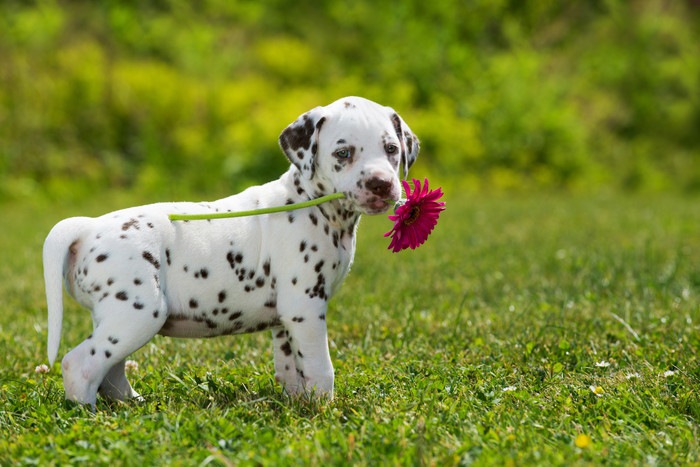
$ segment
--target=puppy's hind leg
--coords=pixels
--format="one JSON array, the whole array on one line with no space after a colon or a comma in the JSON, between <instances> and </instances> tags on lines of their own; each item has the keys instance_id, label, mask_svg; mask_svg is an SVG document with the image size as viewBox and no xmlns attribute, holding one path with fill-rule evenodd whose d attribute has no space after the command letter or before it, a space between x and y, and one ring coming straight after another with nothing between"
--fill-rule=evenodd
<instances>
[{"instance_id":1,"label":"puppy's hind leg","mask_svg":"<svg viewBox=\"0 0 700 467\"><path fill-rule=\"evenodd\" d=\"M125 366L126 360L124 359L115 364L108 372L98 389L100 395L109 399L123 401L134 398L141 401L144 400L132 387L126 377L125 370Z\"/></svg>"},{"instance_id":2,"label":"puppy's hind leg","mask_svg":"<svg viewBox=\"0 0 700 467\"><path fill-rule=\"evenodd\" d=\"M96 396L98 387L106 371L103 367L103 363L100 359L96 357L96 351L91 341L93 336L91 336L65 355L61 363L65 394L65 399L83 404L88 404L94 407L96 402Z\"/></svg>"},{"instance_id":3,"label":"puppy's hind leg","mask_svg":"<svg viewBox=\"0 0 700 467\"><path fill-rule=\"evenodd\" d=\"M66 393L66 399L95 406L98 389L102 395L119 400L139 396L130 386L124 373L124 359L148 342L162 327L167 317L162 297L154 297L150 300L141 299L133 304L113 301L99 305L94 311L95 328L93 334L65 356L62 363L64 386Z\"/></svg>"}]
</instances>

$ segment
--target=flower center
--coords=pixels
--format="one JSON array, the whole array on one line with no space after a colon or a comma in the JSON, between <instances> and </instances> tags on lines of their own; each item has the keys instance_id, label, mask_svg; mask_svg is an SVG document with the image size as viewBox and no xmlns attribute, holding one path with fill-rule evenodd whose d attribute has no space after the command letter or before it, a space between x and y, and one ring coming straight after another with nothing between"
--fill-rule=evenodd
<instances>
[{"instance_id":1,"label":"flower center","mask_svg":"<svg viewBox=\"0 0 700 467\"><path fill-rule=\"evenodd\" d=\"M409 217L404 220L404 224L406 225L410 225L414 223L420 216L421 211L419 205L414 205L416 206L413 206Z\"/></svg>"}]
</instances>

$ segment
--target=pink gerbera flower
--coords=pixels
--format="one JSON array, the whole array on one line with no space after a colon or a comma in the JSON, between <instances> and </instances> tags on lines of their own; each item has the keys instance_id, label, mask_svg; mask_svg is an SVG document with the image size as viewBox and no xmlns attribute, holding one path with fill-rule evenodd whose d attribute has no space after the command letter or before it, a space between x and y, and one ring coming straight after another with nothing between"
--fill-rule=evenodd
<instances>
[{"instance_id":1,"label":"pink gerbera flower","mask_svg":"<svg viewBox=\"0 0 700 467\"><path fill-rule=\"evenodd\" d=\"M395 221L392 229L383 235L392 237L388 249L393 249L393 253L408 248L414 249L423 244L436 225L440 212L445 209L445 202L437 202L443 195L441 188L434 190L429 190L427 178L422 188L419 180L413 179L414 191L411 190L408 182L402 181L406 194L406 200L401 202L395 210L395 215L388 216L390 220Z\"/></svg>"}]
</instances>

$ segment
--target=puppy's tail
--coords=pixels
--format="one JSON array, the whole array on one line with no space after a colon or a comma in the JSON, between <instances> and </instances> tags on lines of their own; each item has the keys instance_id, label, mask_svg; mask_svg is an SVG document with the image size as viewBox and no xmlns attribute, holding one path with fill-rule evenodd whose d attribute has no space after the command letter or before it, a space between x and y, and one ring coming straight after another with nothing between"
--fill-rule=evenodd
<instances>
[{"instance_id":1,"label":"puppy's tail","mask_svg":"<svg viewBox=\"0 0 700 467\"><path fill-rule=\"evenodd\" d=\"M58 352L61 336L63 313L63 278L67 270L70 255L75 253L82 234L86 229L89 218L77 217L63 220L54 226L48 235L44 243L43 250L44 277L48 310L48 358L51 366L55 362Z\"/></svg>"}]
</instances>

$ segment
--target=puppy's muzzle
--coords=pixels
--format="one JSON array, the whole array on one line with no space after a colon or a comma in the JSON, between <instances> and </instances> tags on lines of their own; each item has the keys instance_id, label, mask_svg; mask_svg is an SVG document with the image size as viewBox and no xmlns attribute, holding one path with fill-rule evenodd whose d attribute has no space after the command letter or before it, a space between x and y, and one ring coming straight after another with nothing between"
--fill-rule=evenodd
<instances>
[{"instance_id":1,"label":"puppy's muzzle","mask_svg":"<svg viewBox=\"0 0 700 467\"><path fill-rule=\"evenodd\" d=\"M374 177L365 182L365 188L374 195L378 198L383 200L388 199L392 197L393 184L390 180L386 180L378 177Z\"/></svg>"}]
</instances>

